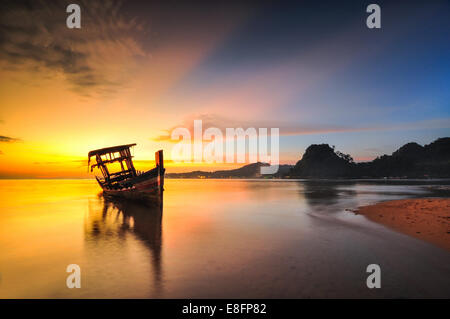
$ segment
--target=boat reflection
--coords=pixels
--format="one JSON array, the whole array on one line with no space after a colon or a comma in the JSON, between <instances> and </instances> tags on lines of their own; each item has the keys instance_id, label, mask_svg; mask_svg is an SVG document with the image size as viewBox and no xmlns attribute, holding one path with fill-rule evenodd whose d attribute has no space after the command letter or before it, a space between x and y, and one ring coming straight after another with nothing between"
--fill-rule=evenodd
<instances>
[{"instance_id":1,"label":"boat reflection","mask_svg":"<svg viewBox=\"0 0 450 319\"><path fill-rule=\"evenodd\" d=\"M104 197L100 197L98 201L91 201L89 204L89 214L85 222L85 241L92 249L92 251L97 251L98 247L103 247L105 240L109 245L124 246L130 233L148 248L151 255L151 264L155 291L160 290L162 278L162 262L161 258L162 246L162 207L154 206L150 206L140 203L112 199Z\"/></svg>"}]
</instances>

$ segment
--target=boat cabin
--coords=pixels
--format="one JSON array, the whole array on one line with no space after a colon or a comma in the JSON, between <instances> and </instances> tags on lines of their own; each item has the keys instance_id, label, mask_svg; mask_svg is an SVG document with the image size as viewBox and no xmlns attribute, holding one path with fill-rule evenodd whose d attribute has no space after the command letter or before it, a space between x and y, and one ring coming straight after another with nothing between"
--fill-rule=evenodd
<instances>
[{"instance_id":1,"label":"boat cabin","mask_svg":"<svg viewBox=\"0 0 450 319\"><path fill-rule=\"evenodd\" d=\"M133 178L138 175L132 161L132 155L129 149L137 144L127 144L125 145L116 146L90 151L88 154L88 164L92 173L95 167L99 169L103 177L102 179L98 179L99 183L104 186L111 186ZM96 164L90 165L91 159L93 157L95 157ZM112 169L113 166L116 170Z\"/></svg>"}]
</instances>

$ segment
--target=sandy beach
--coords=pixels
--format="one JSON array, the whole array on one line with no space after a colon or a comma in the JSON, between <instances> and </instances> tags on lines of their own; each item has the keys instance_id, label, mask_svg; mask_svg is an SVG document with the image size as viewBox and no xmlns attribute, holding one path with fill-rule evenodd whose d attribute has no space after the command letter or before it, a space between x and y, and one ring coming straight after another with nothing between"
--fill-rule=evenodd
<instances>
[{"instance_id":1,"label":"sandy beach","mask_svg":"<svg viewBox=\"0 0 450 319\"><path fill-rule=\"evenodd\" d=\"M450 252L450 198L424 198L422 199L410 199L390 201L368 206L360 207L357 212L362 214L371 220L382 224L403 233L430 242Z\"/></svg>"}]
</instances>

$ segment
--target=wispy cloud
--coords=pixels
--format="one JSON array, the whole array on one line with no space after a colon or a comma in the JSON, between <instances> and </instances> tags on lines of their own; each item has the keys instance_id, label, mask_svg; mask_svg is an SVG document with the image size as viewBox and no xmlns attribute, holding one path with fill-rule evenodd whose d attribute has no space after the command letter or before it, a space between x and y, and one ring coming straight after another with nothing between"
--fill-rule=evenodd
<instances>
[{"instance_id":1,"label":"wispy cloud","mask_svg":"<svg viewBox=\"0 0 450 319\"><path fill-rule=\"evenodd\" d=\"M21 141L21 139L7 136L0 135L0 142L8 143Z\"/></svg>"},{"instance_id":2,"label":"wispy cloud","mask_svg":"<svg viewBox=\"0 0 450 319\"><path fill-rule=\"evenodd\" d=\"M200 114L187 117L183 122L166 130L162 134L152 138L153 141L158 141L179 142L176 140L171 140L171 132L176 128L180 127L187 128L193 137L194 131L194 120L202 120L202 126L204 130L210 127L219 128L222 132L226 132L226 128L236 128L240 127L244 129L251 128L279 128L280 135L297 135L314 134L334 132L347 132L355 130L364 130L364 128L355 128L336 125L316 124L314 125L275 120L271 121L263 120L238 120L229 118L214 114Z\"/></svg>"},{"instance_id":3,"label":"wispy cloud","mask_svg":"<svg viewBox=\"0 0 450 319\"><path fill-rule=\"evenodd\" d=\"M94 1L78 1L82 11L81 20L82 25L81 29L69 29L66 25L66 6L71 2L63 1L33 1L26 4L15 2L8 2L0 4L0 57L3 61L2 68L32 70L41 74L45 74L49 71L62 72L72 89L83 95L90 95L94 93L108 94L115 91L120 87L124 86L137 66L139 59L145 57L146 53L138 38L144 27L135 19L124 17L120 12L120 3L113 1L100 2Z\"/></svg>"},{"instance_id":4,"label":"wispy cloud","mask_svg":"<svg viewBox=\"0 0 450 319\"><path fill-rule=\"evenodd\" d=\"M241 127L245 129L252 127L257 129L260 128L279 128L280 135L289 136L319 134L353 132L374 131L414 130L423 129L450 128L450 118L436 119L394 124L389 125L385 124L376 124L364 126L349 126L334 124L310 124L273 120L274 121L250 120L236 120L213 114L200 114L187 117L183 122L164 131L163 133L150 139L157 142L170 142L177 143L178 140L171 140L171 132L176 128L180 127L187 128L193 137L194 131L194 120L202 120L202 125L203 131L210 127L219 128L224 134L227 128L236 128Z\"/></svg>"},{"instance_id":5,"label":"wispy cloud","mask_svg":"<svg viewBox=\"0 0 450 319\"><path fill-rule=\"evenodd\" d=\"M17 142L21 141L21 139L7 136L1 135L0 136L0 143L10 143ZM0 150L0 155L4 155L4 152Z\"/></svg>"}]
</instances>

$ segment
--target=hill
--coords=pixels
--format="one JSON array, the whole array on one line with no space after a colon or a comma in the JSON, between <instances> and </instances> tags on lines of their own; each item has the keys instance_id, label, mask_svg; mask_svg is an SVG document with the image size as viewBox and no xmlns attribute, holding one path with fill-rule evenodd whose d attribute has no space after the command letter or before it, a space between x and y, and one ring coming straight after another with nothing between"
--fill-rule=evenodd
<instances>
[{"instance_id":1,"label":"hill","mask_svg":"<svg viewBox=\"0 0 450 319\"><path fill-rule=\"evenodd\" d=\"M269 164L265 163L258 162L256 163L249 164L237 169L227 170L221 170L212 172L200 171L196 171L184 173L169 173L165 175L169 178L261 178L260 170L261 166L269 166ZM292 165L280 165L279 170L275 176L279 177L288 173L292 167ZM272 175L267 175L268 177L272 177Z\"/></svg>"},{"instance_id":2,"label":"hill","mask_svg":"<svg viewBox=\"0 0 450 319\"><path fill-rule=\"evenodd\" d=\"M337 152L327 144L313 144L307 148L301 160L298 161L291 171L290 175L292 176L306 178L333 178L352 177L352 172L354 164L352 159L344 154Z\"/></svg>"},{"instance_id":3,"label":"hill","mask_svg":"<svg viewBox=\"0 0 450 319\"><path fill-rule=\"evenodd\" d=\"M354 163L352 157L336 151L327 144L313 145L309 146L305 152L301 160L296 163L289 173L290 177L303 178L379 178L390 177L413 178L446 178L450 177L450 138L446 137L437 140L427 145L423 146L413 142L404 145L390 155L383 155L370 162L358 163Z\"/></svg>"},{"instance_id":4,"label":"hill","mask_svg":"<svg viewBox=\"0 0 450 319\"><path fill-rule=\"evenodd\" d=\"M196 171L184 173L169 173L165 175L169 178L270 178L315 178L319 179L340 178L450 178L450 137L444 137L424 146L414 142L408 143L404 145L390 155L382 155L370 162L356 163L350 155L339 152L327 144L314 144L309 146L300 160L294 165L280 165L277 174L261 176L260 168L270 164L260 162L249 164L237 169L208 172L204 171Z\"/></svg>"}]
</instances>

